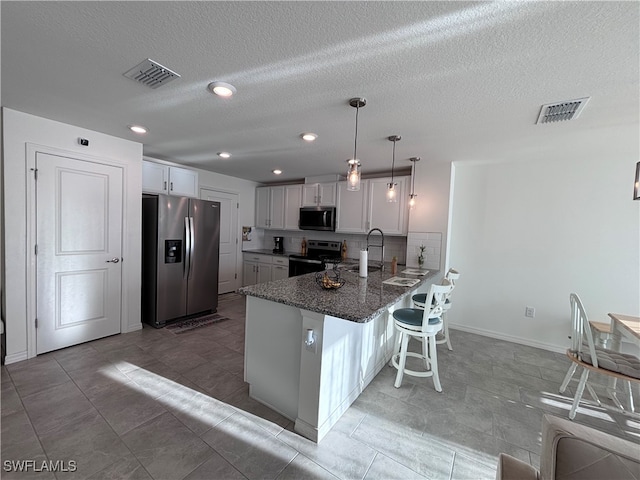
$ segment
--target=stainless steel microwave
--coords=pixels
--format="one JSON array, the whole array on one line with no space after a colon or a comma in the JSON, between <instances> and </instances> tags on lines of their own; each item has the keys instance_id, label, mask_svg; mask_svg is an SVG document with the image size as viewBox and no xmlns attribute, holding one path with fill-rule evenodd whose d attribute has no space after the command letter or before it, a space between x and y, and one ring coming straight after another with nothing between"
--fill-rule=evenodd
<instances>
[{"instance_id":1,"label":"stainless steel microwave","mask_svg":"<svg viewBox=\"0 0 640 480\"><path fill-rule=\"evenodd\" d=\"M335 231L336 225L336 207L300 207L299 228L303 230Z\"/></svg>"}]
</instances>

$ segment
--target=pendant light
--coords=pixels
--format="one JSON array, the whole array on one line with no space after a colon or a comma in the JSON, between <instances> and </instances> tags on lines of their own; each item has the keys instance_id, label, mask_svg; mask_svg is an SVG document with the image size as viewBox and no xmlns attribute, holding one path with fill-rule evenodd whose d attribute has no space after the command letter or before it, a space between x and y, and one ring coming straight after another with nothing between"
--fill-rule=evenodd
<instances>
[{"instance_id":1,"label":"pendant light","mask_svg":"<svg viewBox=\"0 0 640 480\"><path fill-rule=\"evenodd\" d=\"M360 182L361 172L359 168L361 165L357 157L357 145L358 123L358 118L359 108L366 106L366 98L355 97L350 99L349 104L352 107L356 108L355 134L354 145L354 154L352 159L347 160L348 165L347 180L347 191L360 191Z\"/></svg>"},{"instance_id":2,"label":"pendant light","mask_svg":"<svg viewBox=\"0 0 640 480\"><path fill-rule=\"evenodd\" d=\"M409 196L409 209L413 209L416 203L416 199L417 195L415 192L415 174L416 162L420 161L421 157L411 157L409 160L413 163L411 173L411 192Z\"/></svg>"},{"instance_id":3,"label":"pendant light","mask_svg":"<svg viewBox=\"0 0 640 480\"><path fill-rule=\"evenodd\" d=\"M393 142L392 168L391 171L391 182L387 184L387 202L397 202L397 191L396 189L397 183L394 182L394 174L395 158L395 154L396 142L401 140L401 136L397 135L388 136L388 140Z\"/></svg>"}]
</instances>

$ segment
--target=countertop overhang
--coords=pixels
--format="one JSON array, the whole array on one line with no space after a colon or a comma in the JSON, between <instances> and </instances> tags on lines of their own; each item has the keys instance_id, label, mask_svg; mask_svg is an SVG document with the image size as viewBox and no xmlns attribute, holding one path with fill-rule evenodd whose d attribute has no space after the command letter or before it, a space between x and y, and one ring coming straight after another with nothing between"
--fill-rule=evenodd
<instances>
[{"instance_id":1,"label":"countertop overhang","mask_svg":"<svg viewBox=\"0 0 640 480\"><path fill-rule=\"evenodd\" d=\"M316 272L280 280L257 284L240 288L237 293L252 296L295 307L359 323L365 323L375 318L389 307L427 282L431 283L439 270L430 270L423 276L401 274L403 268L399 266L397 274L392 275L388 267L383 271L372 271L364 278L355 273L340 268L340 277L346 281L340 289L324 290L315 280ZM382 283L393 276L418 279L418 283L410 287L402 287Z\"/></svg>"}]
</instances>

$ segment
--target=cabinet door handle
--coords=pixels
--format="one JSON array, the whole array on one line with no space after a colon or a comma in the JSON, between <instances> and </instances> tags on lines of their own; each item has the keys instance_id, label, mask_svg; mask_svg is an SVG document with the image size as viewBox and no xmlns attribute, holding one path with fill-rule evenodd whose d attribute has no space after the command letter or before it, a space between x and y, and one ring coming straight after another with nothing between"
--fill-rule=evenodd
<instances>
[{"instance_id":1,"label":"cabinet door handle","mask_svg":"<svg viewBox=\"0 0 640 480\"><path fill-rule=\"evenodd\" d=\"M170 182L170 190L173 191L173 182Z\"/></svg>"},{"instance_id":2,"label":"cabinet door handle","mask_svg":"<svg viewBox=\"0 0 640 480\"><path fill-rule=\"evenodd\" d=\"M164 187L163 185L163 190L165 190L166 192L167 188L167 181L164 181L163 183Z\"/></svg>"}]
</instances>

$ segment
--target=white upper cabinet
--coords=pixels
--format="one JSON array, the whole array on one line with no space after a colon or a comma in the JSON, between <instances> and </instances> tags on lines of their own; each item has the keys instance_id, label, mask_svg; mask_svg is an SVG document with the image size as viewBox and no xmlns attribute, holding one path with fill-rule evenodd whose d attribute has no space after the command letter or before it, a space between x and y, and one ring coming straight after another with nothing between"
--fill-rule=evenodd
<instances>
[{"instance_id":1,"label":"white upper cabinet","mask_svg":"<svg viewBox=\"0 0 640 480\"><path fill-rule=\"evenodd\" d=\"M347 190L347 182L338 182L338 198L336 231L342 233L366 233L372 228L380 228L387 235L407 235L408 225L408 177L395 177L393 181L397 183L397 202L389 203L386 196L387 185L391 180L391 177L362 180L360 190L352 192Z\"/></svg>"},{"instance_id":2,"label":"white upper cabinet","mask_svg":"<svg viewBox=\"0 0 640 480\"><path fill-rule=\"evenodd\" d=\"M269 228L274 229L284 229L285 207L285 186L277 186L275 187L270 187L271 192L270 203L270 208L271 216Z\"/></svg>"},{"instance_id":3,"label":"white upper cabinet","mask_svg":"<svg viewBox=\"0 0 640 480\"><path fill-rule=\"evenodd\" d=\"M302 185L287 185L285 189L284 218L284 230L299 230L299 220L300 208L302 204Z\"/></svg>"},{"instance_id":4,"label":"white upper cabinet","mask_svg":"<svg viewBox=\"0 0 640 480\"><path fill-rule=\"evenodd\" d=\"M408 228L408 195L407 186L409 177L395 177L394 180L397 184L396 188L397 192L397 202L387 202L387 186L391 179L389 178L369 179L369 210L370 214L369 221L369 228L379 228L383 231L385 235L406 235Z\"/></svg>"},{"instance_id":5,"label":"white upper cabinet","mask_svg":"<svg viewBox=\"0 0 640 480\"><path fill-rule=\"evenodd\" d=\"M368 230L368 221L369 217L368 210L368 180L362 180L360 190L356 191L347 191L347 182L339 182L337 196L338 200L337 215L336 232L345 233L366 233Z\"/></svg>"},{"instance_id":6,"label":"white upper cabinet","mask_svg":"<svg viewBox=\"0 0 640 480\"><path fill-rule=\"evenodd\" d=\"M150 193L169 194L179 196L184 196L197 198L199 185L198 182L198 173L192 170L160 164L149 161L143 160L142 171L142 191L146 193Z\"/></svg>"},{"instance_id":7,"label":"white upper cabinet","mask_svg":"<svg viewBox=\"0 0 640 480\"><path fill-rule=\"evenodd\" d=\"M168 193L168 166L142 160L142 191L148 193Z\"/></svg>"},{"instance_id":8,"label":"white upper cabinet","mask_svg":"<svg viewBox=\"0 0 640 480\"><path fill-rule=\"evenodd\" d=\"M256 187L256 204L255 211L256 227L268 229L284 229L285 207L285 186L277 186L275 187Z\"/></svg>"},{"instance_id":9,"label":"white upper cabinet","mask_svg":"<svg viewBox=\"0 0 640 480\"><path fill-rule=\"evenodd\" d=\"M332 182L330 183L324 183L306 184L302 185L302 206L336 206L336 198L337 182Z\"/></svg>"}]
</instances>

